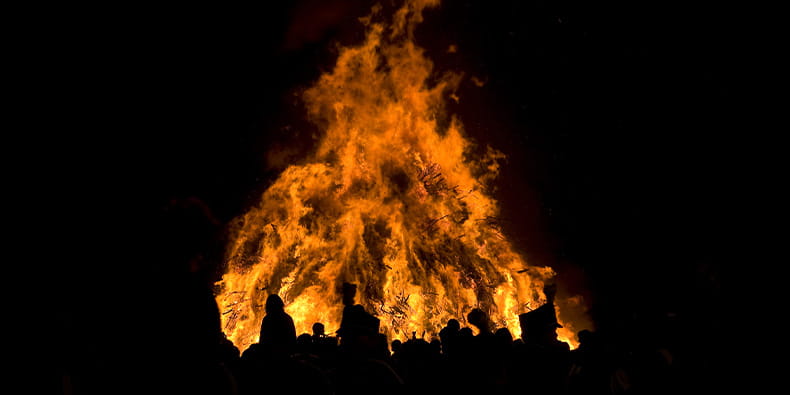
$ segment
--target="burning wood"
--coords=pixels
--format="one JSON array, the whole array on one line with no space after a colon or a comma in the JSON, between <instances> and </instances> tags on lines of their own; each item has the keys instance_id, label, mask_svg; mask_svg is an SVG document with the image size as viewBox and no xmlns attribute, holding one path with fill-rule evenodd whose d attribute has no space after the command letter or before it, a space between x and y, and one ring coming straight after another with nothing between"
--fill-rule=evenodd
<instances>
[{"instance_id":1,"label":"burning wood","mask_svg":"<svg viewBox=\"0 0 790 395\"><path fill-rule=\"evenodd\" d=\"M288 167L264 192L259 203L236 221L227 250L227 270L218 287L217 301L227 309L222 316L224 332L242 351L257 340L263 312L260 304L270 292L281 296L300 333L309 332L313 323L322 322L328 327L339 327L342 310L340 284L347 282L361 285L357 301L367 309L389 316L380 327L392 338L442 327L449 319L478 306L490 312L492 321L506 323L511 331L518 334L518 317L526 303L541 303L543 283L554 275L550 268L530 266L503 235L498 202L486 192L486 182L495 177L499 167L490 165L495 152L475 159L458 118L440 128L436 118L444 109L444 100L460 83L460 74L447 74L437 79L423 50L415 45L412 32L426 4L408 0L398 23L388 24L366 18L367 38L361 45L340 50L336 66L302 94L310 118L325 129L315 153L300 164ZM224 303L238 293L249 296L230 305Z\"/></svg>"}]
</instances>

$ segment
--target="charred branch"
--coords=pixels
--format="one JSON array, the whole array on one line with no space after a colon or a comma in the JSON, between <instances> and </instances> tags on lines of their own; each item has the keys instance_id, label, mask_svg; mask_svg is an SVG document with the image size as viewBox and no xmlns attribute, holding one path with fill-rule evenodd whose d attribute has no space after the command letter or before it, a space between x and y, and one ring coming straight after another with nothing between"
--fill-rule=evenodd
<instances>
[{"instance_id":1,"label":"charred branch","mask_svg":"<svg viewBox=\"0 0 790 395\"><path fill-rule=\"evenodd\" d=\"M450 216L448 214L435 219L428 220L423 228L423 231L425 235L432 235L438 228L438 223L442 220Z\"/></svg>"},{"instance_id":2,"label":"charred branch","mask_svg":"<svg viewBox=\"0 0 790 395\"><path fill-rule=\"evenodd\" d=\"M422 184L426 191L431 195L442 195L447 194L458 195L458 186L448 186L446 181L441 172L441 168L438 163L432 163L427 166L418 172L418 179Z\"/></svg>"}]
</instances>

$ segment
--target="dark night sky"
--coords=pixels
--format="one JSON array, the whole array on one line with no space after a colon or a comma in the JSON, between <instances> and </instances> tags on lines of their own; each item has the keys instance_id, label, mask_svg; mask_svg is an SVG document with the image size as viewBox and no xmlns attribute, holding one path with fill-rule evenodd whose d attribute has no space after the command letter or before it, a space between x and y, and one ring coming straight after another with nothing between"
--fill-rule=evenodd
<instances>
[{"instance_id":1,"label":"dark night sky","mask_svg":"<svg viewBox=\"0 0 790 395\"><path fill-rule=\"evenodd\" d=\"M459 91L462 101L447 108L460 117L473 140L501 149L508 157L498 186L507 230L531 262L554 265L574 288L591 290L594 317L600 327L616 328L635 314L648 316L677 313L688 331L721 328L724 246L731 245L731 182L736 172L732 151L743 124L742 110L737 103L745 36L730 21L736 10L701 5L680 7L661 2L511 1L447 1L437 10L430 10L416 36L440 71L459 70L488 81L481 89L466 80ZM157 251L147 237L159 227L158 216L170 199L194 196L204 201L223 222L243 212L285 164L309 150L311 129L292 93L308 84L333 64L333 43L355 43L363 37L357 17L366 15L370 3L337 0L300 2L243 9L194 6L114 10L98 21L70 26L68 34L51 36L51 59L65 65L52 72L57 110L49 115L69 126L53 140L70 148L56 153L69 165L53 169L68 195L65 199L81 229L68 249L92 262L65 265L57 272L66 276L116 278L133 292L156 280L157 264L138 264ZM450 56L443 50L456 43L460 53ZM97 288L82 287L74 293L87 296ZM279 158L268 154L273 150L286 153Z\"/></svg>"}]
</instances>

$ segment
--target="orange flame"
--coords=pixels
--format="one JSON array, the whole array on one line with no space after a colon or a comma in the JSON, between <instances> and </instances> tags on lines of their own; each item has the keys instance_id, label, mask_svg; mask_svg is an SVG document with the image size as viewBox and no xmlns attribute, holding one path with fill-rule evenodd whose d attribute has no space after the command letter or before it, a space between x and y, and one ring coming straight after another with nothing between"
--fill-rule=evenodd
<instances>
[{"instance_id":1,"label":"orange flame","mask_svg":"<svg viewBox=\"0 0 790 395\"><path fill-rule=\"evenodd\" d=\"M550 268L530 266L518 255L497 224L498 204L487 192L487 184L497 176L501 153L489 148L487 154L475 159L470 141L465 138L460 122L454 116L446 127L439 126L444 102L460 82L460 75L447 74L431 85L427 84L433 66L413 40L413 30L425 7L438 5L438 1L407 1L388 25L373 22L373 17L362 18L369 31L362 45L342 49L333 71L323 75L303 96L312 120L326 130L316 152L301 165L290 165L264 193L258 205L236 220L227 254L228 271L218 284L217 301L222 310L223 332L242 350L257 342L267 294L280 294L300 333L309 332L313 322L323 322L329 332L338 329L342 311L340 287L344 281L358 284L357 302L381 319L382 330L391 338L409 338L413 332L433 337L451 317L465 323L466 314L475 306L487 311L495 325L508 327L515 335L519 335L518 315L545 302L542 285L555 274ZM575 337L566 322L559 338L569 342Z\"/></svg>"}]
</instances>

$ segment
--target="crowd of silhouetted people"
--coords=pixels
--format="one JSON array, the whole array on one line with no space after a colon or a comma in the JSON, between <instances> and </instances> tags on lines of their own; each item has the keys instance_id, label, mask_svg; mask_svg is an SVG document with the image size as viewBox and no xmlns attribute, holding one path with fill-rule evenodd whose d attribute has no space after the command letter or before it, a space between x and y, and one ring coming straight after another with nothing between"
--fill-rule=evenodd
<instances>
[{"instance_id":1,"label":"crowd of silhouetted people","mask_svg":"<svg viewBox=\"0 0 790 395\"><path fill-rule=\"evenodd\" d=\"M339 330L328 334L323 323L314 323L311 333L297 333L292 318L285 312L283 300L274 293L267 298L258 342L241 351L221 332L220 313L209 284L214 284L206 269L207 255L191 253L199 248L188 245L171 249L179 253L161 257L162 261L184 263L156 274L161 280L134 294L134 300L146 302L140 311L118 310L113 326L107 323L85 330L59 331L56 367L54 386L63 394L90 394L141 393L244 395L273 394L499 394L648 394L685 392L681 378L696 374L705 386L711 377L697 374L698 363L688 360L689 353L676 352L677 342L662 343L648 333L633 333L637 341L587 330L578 333L579 346L573 350L558 339L553 286L544 288L548 303L519 316L521 335L517 338L506 328L496 328L484 310L472 309L466 316L450 319L435 337L425 339L414 333L406 340L389 339L381 332L380 320L355 302L356 284L342 285L343 312ZM184 234L185 243L199 238L182 230L196 230L194 223L180 219L175 224L186 223L164 234ZM107 327L115 332L96 331ZM656 326L654 334L664 330ZM707 374L718 372L712 367ZM168 237L163 242L174 244ZM696 343L684 347L696 348Z\"/></svg>"},{"instance_id":2,"label":"crowd of silhouetted people","mask_svg":"<svg viewBox=\"0 0 790 395\"><path fill-rule=\"evenodd\" d=\"M311 333L297 334L293 320L285 311L282 299L276 293L269 296L265 305L266 314L261 323L260 341L241 352L223 336L217 347L215 381L217 393L245 395L278 393L335 394L465 394L514 393L535 394L606 394L659 393L671 383L671 357L666 350L656 349L649 355L632 355L619 353L600 340L594 331L584 330L578 333L580 345L572 351L566 342L558 341L556 330L560 325L556 319L552 287L546 287L548 302L537 309L519 316L523 335L515 340L507 328L494 328L487 314L482 309L472 309L464 319L477 330L462 326L458 320L450 319L437 337L428 341L413 334L407 341L389 340L379 329L379 320L354 301L356 286L345 283L343 290L344 311L340 327L334 337L327 334L322 323L314 323Z\"/></svg>"}]
</instances>

